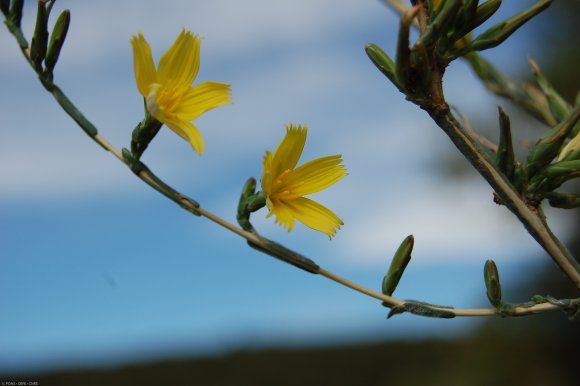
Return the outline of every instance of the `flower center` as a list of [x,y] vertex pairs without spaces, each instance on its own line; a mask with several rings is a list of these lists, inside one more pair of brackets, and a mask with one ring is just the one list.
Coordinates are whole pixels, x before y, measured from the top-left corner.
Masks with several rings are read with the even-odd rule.
[[174,118],[180,105],[184,95],[188,91],[188,87],[182,87],[182,85],[172,85],[170,81],[169,84],[163,84],[154,83],[149,86],[149,93],[146,99],[146,105],[148,110],[154,117],[158,118],[162,115],[170,118]]

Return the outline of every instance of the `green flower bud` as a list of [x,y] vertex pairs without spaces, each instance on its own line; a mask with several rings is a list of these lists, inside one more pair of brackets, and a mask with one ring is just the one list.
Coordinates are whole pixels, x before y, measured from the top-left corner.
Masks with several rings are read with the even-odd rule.
[[48,32],[47,26],[48,20],[48,13],[45,2],[46,1],[38,0],[38,4],[37,15],[34,33],[31,42],[31,49],[30,53],[31,59],[35,67],[38,72],[42,71],[42,67],[41,64],[45,57],[47,52]]
[[9,17],[9,21],[14,25],[18,27],[20,27],[22,17],[22,13],[24,2],[23,0],[13,0],[10,8]]
[[455,19],[462,4],[462,0],[446,0],[441,6],[436,15],[430,19],[429,23],[422,36],[418,39],[417,43],[419,46],[426,47],[431,45],[436,41],[439,36],[445,36],[449,32],[449,27],[452,26]]
[[497,153],[496,154],[495,163],[499,170],[512,182],[513,181],[516,164],[512,140],[511,129],[509,117],[499,105],[498,107],[500,119],[499,118],[500,126],[500,139]]
[[492,16],[499,8],[501,6],[502,0],[489,0],[477,6],[473,17],[469,20],[467,28],[468,32],[473,30],[482,24]]
[[547,196],[549,203],[552,207],[567,209],[572,209],[580,207],[580,194],[564,193],[554,192],[550,192]]
[[502,296],[499,275],[497,268],[495,264],[492,260],[487,260],[484,266],[484,278],[487,291],[487,296],[491,304],[498,308],[502,303]]
[[465,47],[463,54],[464,54],[470,51],[480,51],[495,47],[503,42],[525,23],[544,10],[551,4],[553,0],[541,0],[533,6],[517,15],[493,26],[481,34]]
[[379,47],[374,44],[370,43],[365,46],[365,50],[368,56],[373,63],[397,88],[402,91],[402,88],[396,76],[395,69],[395,64],[391,58]]
[[548,166],[542,170],[539,174],[549,179],[554,178],[564,178],[567,180],[580,176],[580,160],[574,160],[570,161],[563,161],[557,162]]
[[393,258],[386,276],[383,278],[382,289],[383,294],[391,296],[395,290],[403,273],[411,258],[411,255],[414,244],[414,239],[413,235],[410,235],[404,239],[397,250]]
[[48,74],[52,74],[53,71],[56,64],[66,37],[70,23],[70,10],[64,10],[59,16],[56,22],[51,35],[50,40],[48,47],[45,63],[46,70]]
[[574,126],[580,121],[580,107],[577,107],[568,117],[568,118],[552,129],[547,132],[531,149],[526,161],[526,167],[528,176],[532,177],[541,169],[552,161],[560,152],[562,145]]

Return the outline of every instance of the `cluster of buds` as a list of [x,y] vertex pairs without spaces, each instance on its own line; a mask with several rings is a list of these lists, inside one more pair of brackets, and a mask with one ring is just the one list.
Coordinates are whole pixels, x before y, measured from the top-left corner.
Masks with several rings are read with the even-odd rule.
[[[29,50],[29,59],[35,70],[47,80],[52,82],[54,68],[57,62],[68,31],[70,20],[70,14],[69,10],[64,10],[59,16],[50,35],[48,31],[48,22],[54,0],[39,0],[35,27]],[[23,0],[15,0],[11,2],[7,0],[0,1],[0,9],[6,17],[6,24],[11,31],[20,27],[22,16]]]
[[[368,44],[365,49],[369,57],[376,66],[407,98],[420,106],[432,109],[445,105],[442,92],[441,81],[445,69],[451,61],[476,51],[482,51],[499,45],[526,22],[549,6],[553,0],[542,0],[530,8],[491,27],[474,38],[471,37],[473,31],[491,17],[498,10],[502,0],[489,0],[479,4],[479,0],[415,0],[412,7],[405,12],[401,20],[395,62],[381,48],[374,44]],[[410,29],[414,23],[418,26],[420,35],[416,42],[411,46],[409,41]]]
[[[476,52],[495,47],[503,42],[519,28],[550,5],[553,0],[541,0],[526,10],[494,25],[472,38],[473,31],[492,16],[501,5],[501,0],[489,0],[482,2],[475,0],[413,0],[412,7],[405,10],[401,19],[396,56],[396,60],[392,60],[381,48],[373,44],[367,44],[366,51],[369,57],[377,67],[408,99],[434,115],[449,109],[443,95],[442,80],[445,69],[453,60],[463,56],[472,61],[478,58]],[[580,206],[580,195],[555,192],[565,182],[580,176],[580,113],[560,96],[541,73],[535,62],[531,61],[534,74],[539,87],[534,98],[528,98],[536,104],[538,98],[546,105],[547,113],[542,116],[552,127],[531,149],[524,164],[517,162],[514,153],[509,118],[500,107],[500,138],[495,160],[496,167],[512,185],[529,207],[536,208],[546,197],[552,206],[564,208],[574,208]],[[411,45],[409,40],[410,30],[414,24],[419,30],[419,38]]]

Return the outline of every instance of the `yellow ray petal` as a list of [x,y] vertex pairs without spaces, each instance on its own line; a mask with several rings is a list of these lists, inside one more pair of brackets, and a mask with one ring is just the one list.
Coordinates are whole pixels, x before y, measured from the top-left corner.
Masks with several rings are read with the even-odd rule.
[[290,173],[285,181],[279,187],[279,191],[286,191],[295,196],[302,196],[318,192],[329,187],[343,178],[348,174],[342,163],[341,155],[334,155],[325,157],[317,158],[302,165]]
[[200,132],[198,128],[189,121],[167,121],[169,122],[164,122],[168,127],[183,138],[189,142],[195,151],[201,155],[204,151],[204,142]]
[[217,82],[205,82],[190,88],[181,101],[176,113],[181,119],[190,121],[195,119],[204,113],[216,107],[232,103],[230,93],[230,87],[228,84]]
[[305,144],[307,133],[307,126],[295,125],[290,125],[286,127],[287,133],[274,152],[272,163],[272,172],[273,178],[277,178],[282,173],[286,170],[294,169],[302,153]]
[[285,202],[294,217],[305,225],[311,228],[326,234],[331,238],[332,238],[343,223],[337,215],[324,206],[307,198],[302,197]]
[[291,209],[284,202],[277,200],[270,200],[270,212],[267,217],[274,215],[276,216],[276,223],[282,226],[290,232],[295,226],[295,222],[293,214]]
[[171,85],[190,85],[196,77],[199,69],[199,55],[201,40],[198,35],[193,35],[190,31],[182,30],[180,34],[168,51],[164,54],[160,60],[158,68],[158,78],[160,83]]
[[157,76],[149,44],[147,42],[141,33],[131,39],[131,44],[133,48],[134,68],[136,81],[139,92],[145,97],[147,97],[149,90],[149,86],[152,84],[157,83]]

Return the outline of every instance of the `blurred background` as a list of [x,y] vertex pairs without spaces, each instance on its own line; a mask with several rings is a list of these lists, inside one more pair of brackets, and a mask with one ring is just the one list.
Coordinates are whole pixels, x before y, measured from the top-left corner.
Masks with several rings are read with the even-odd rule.
[[[243,240],[206,220],[189,215],[138,180],[113,157],[91,142],[46,93],[25,63],[12,36],[3,28],[0,36],[0,380],[34,380],[43,385],[212,384],[384,385],[388,384],[461,385],[517,384],[534,385],[573,385],[580,340],[578,325],[560,313],[515,319],[473,319],[433,320],[404,314],[386,321],[387,310],[374,300],[249,249]],[[58,0],[53,8],[53,20],[66,7],[72,11],[71,29],[54,75],[57,83],[108,140],[119,148],[129,145],[131,131],[142,118],[142,100],[135,87],[129,38],[142,31],[157,61],[184,27],[202,36],[201,69],[196,83],[210,80],[231,83],[234,104],[211,111],[196,121],[207,145],[201,158],[185,142],[164,127],[142,158],[155,173],[211,211],[234,223],[239,192],[249,176],[260,177],[263,152],[276,147],[288,122],[309,124],[309,136],[302,160],[341,152],[350,175],[333,187],[312,197],[335,211],[346,223],[333,240],[300,224],[289,234],[260,211],[251,218],[258,231],[314,259],[320,266],[378,291],[393,252],[408,233],[416,236],[413,258],[395,296],[461,307],[487,306],[482,274],[484,261],[492,257],[499,267],[507,301],[523,301],[538,293],[570,298],[577,293],[513,216],[492,202],[492,190],[471,168],[426,114],[410,103],[376,70],[364,53],[364,44],[374,42],[393,54],[399,18],[378,0],[261,1],[257,0],[80,2]],[[533,57],[570,101],[580,87],[578,46],[570,38],[580,36],[578,1],[561,0],[498,47],[482,55],[515,79],[531,80],[527,56]],[[448,68],[445,86],[448,101],[467,115],[478,130],[496,139],[498,103],[511,115],[517,146],[524,148],[546,129],[507,102],[490,95],[461,60]],[[579,211],[547,210],[552,228],[578,256]],[[532,5],[534,1],[505,2],[487,26]],[[23,29],[30,39],[37,5],[31,0],[25,6]]]

